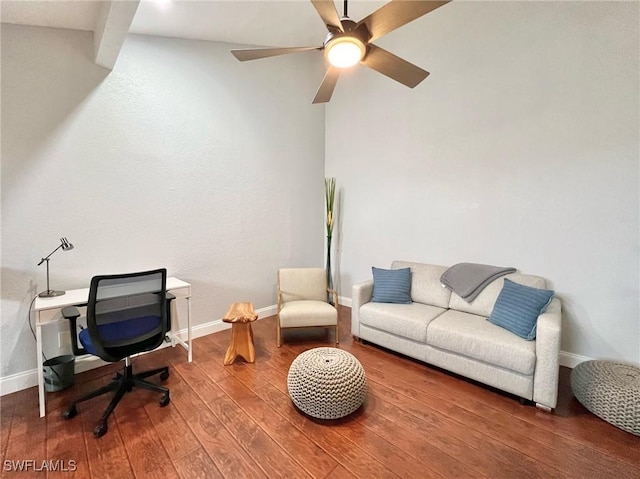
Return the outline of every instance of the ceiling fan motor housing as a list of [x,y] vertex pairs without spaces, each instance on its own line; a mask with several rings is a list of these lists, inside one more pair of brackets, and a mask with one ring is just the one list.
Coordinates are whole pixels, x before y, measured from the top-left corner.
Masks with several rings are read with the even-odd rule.
[[343,26],[344,32],[336,29],[331,29],[323,42],[323,46],[326,47],[330,41],[336,38],[345,36],[357,39],[365,45],[367,45],[371,36],[365,24],[358,25],[358,24],[350,19],[344,17],[340,20]]

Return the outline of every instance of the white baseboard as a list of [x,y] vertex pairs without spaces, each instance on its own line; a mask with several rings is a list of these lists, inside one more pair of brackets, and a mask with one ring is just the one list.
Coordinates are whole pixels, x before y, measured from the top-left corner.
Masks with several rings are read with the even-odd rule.
[[340,305],[343,306],[351,307],[352,303],[352,299],[349,297],[338,296]]
[[[38,385],[38,368],[26,371],[0,378],[0,396],[2,396]],[[231,327],[230,323],[225,323],[220,318],[207,323],[198,325],[192,327],[192,339],[194,339],[227,329]],[[76,361],[75,368],[76,373],[84,372],[108,364],[108,363],[96,358]],[[275,315],[277,311],[277,306],[273,305],[255,310],[260,319]],[[187,329],[185,328],[176,332],[176,336],[185,341],[187,340]],[[159,349],[172,346],[168,343],[164,343]]]
[[572,369],[580,363],[586,361],[594,359],[592,358],[575,354],[570,352],[560,351],[559,360],[561,366],[568,367]]
[[36,369],[33,370],[14,374],[0,379],[0,396],[2,396],[37,385]]

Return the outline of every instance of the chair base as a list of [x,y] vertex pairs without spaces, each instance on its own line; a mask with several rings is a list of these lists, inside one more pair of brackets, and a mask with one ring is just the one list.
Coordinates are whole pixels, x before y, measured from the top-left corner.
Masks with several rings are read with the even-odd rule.
[[283,330],[288,329],[320,328],[331,329],[333,328],[335,332],[335,344],[337,348],[339,341],[339,324],[334,325],[320,326],[304,326],[284,328],[280,326],[279,320],[277,317],[276,322],[277,332],[276,337],[277,347],[280,348],[283,343]]
[[166,380],[169,376],[168,366],[136,374],[133,374],[132,367],[127,357],[127,363],[124,370],[124,374],[118,372],[116,376],[112,382],[73,401],[70,406],[63,414],[64,419],[71,419],[77,415],[77,404],[110,392],[115,391],[114,395],[105,411],[95,427],[93,433],[96,438],[103,436],[108,430],[107,420],[116,407],[126,392],[131,392],[134,386],[162,393],[163,395],[159,402],[160,408],[168,405],[170,401],[170,393],[168,388],[155,384],[144,379],[159,374],[162,381]]

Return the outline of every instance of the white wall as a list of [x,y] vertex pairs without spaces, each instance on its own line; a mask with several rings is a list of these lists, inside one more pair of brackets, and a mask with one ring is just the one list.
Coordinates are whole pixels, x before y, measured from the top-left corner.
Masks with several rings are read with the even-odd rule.
[[336,176],[343,196],[340,248],[341,295],[351,296],[351,284],[370,278],[370,266],[387,267],[394,258],[448,265],[465,261],[516,267],[523,272],[546,277],[564,303],[562,351],[575,355],[640,362],[639,209],[640,3],[629,2],[452,2],[375,43],[429,70],[432,74],[413,91],[364,67],[342,77],[326,113],[326,175]]
[[[92,63],[92,38],[90,33],[7,25],[2,25],[2,278],[1,363],[0,378],[36,368],[35,345],[26,320],[30,299],[45,287],[45,268],[35,266],[66,235],[75,246],[74,251],[56,253],[51,260],[51,283],[56,289],[86,288],[92,275],[165,266],[170,274],[192,283],[192,312],[195,325],[220,319],[232,301],[251,300],[257,309],[275,304],[275,279],[277,267],[323,264],[324,108],[310,105],[321,73],[316,56],[304,54],[242,64],[229,55],[230,45],[129,35],[112,73]],[[49,356],[59,352],[49,347]]]

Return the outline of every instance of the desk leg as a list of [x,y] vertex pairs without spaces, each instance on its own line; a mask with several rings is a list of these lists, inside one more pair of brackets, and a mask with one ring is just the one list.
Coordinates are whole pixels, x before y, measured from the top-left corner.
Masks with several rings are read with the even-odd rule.
[[42,368],[43,347],[42,338],[42,328],[40,319],[40,313],[38,310],[36,321],[36,354],[37,356],[36,367],[38,382],[39,406],[40,417],[44,417],[46,413],[46,409],[44,385],[44,380]]
[[192,341],[191,318],[191,310],[190,295],[189,291],[189,296],[185,299],[187,299],[187,331],[188,353],[188,362],[191,363],[192,361]]

